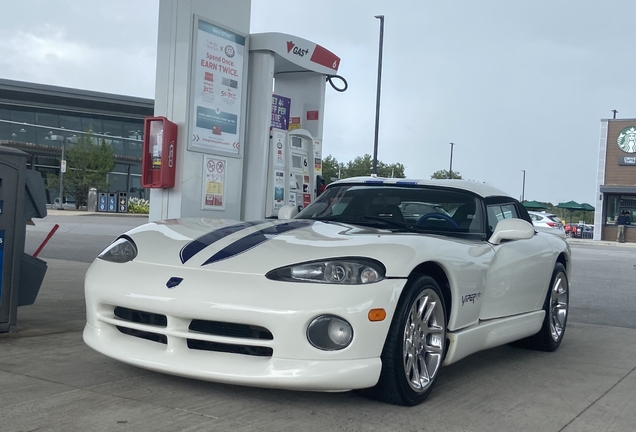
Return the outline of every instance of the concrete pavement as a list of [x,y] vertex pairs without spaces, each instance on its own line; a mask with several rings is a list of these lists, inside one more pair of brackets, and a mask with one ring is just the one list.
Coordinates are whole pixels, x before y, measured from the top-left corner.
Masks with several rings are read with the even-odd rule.
[[114,361],[90,349],[83,343],[81,334],[84,323],[83,278],[89,264],[48,259],[49,269],[36,304],[18,309],[18,334],[0,334],[0,431],[306,431],[565,431],[608,431],[615,432],[632,431],[636,422],[636,330],[570,322],[562,346],[555,353],[544,353],[504,346],[479,353],[443,369],[436,387],[427,402],[417,407],[405,408],[374,402],[354,393],[316,393],[281,391],[223,385],[169,376],[140,369]]

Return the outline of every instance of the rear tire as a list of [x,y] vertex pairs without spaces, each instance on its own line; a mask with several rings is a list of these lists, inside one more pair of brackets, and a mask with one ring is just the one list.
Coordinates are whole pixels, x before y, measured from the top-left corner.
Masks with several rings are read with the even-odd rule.
[[553,271],[549,289],[546,295],[543,308],[545,315],[542,327],[538,333],[515,344],[521,347],[550,352],[555,351],[560,345],[564,335],[566,326],[569,304],[569,285],[565,268],[562,263],[557,263]]
[[446,348],[446,312],[443,295],[437,282],[429,276],[421,276],[409,283],[398,303],[381,356],[382,362],[382,369],[379,381],[372,393],[377,399],[398,405],[413,406],[421,403],[429,396],[441,368]]

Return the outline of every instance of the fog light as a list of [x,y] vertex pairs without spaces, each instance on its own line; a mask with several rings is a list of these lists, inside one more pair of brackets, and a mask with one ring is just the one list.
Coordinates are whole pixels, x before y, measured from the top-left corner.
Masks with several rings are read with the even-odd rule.
[[328,335],[331,341],[335,344],[343,347],[348,345],[351,340],[352,336],[352,329],[350,325],[345,321],[338,319],[333,319],[329,322],[328,329]]
[[349,323],[342,318],[332,315],[324,315],[315,318],[308,326],[307,337],[310,343],[316,348],[324,350],[338,350],[347,347],[351,342],[353,338],[353,329]]

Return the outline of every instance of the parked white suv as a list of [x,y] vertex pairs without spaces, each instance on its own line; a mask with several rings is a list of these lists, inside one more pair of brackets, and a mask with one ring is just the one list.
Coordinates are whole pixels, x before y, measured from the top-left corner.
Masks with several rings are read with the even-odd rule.
[[537,231],[542,231],[550,233],[558,236],[562,238],[567,238],[561,221],[555,214],[540,212],[528,211],[529,214]]

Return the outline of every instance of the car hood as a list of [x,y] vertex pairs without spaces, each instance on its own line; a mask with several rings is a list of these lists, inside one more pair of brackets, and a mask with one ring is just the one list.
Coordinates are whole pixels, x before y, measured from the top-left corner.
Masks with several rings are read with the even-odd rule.
[[476,246],[476,256],[481,253],[478,249],[490,247],[483,242],[430,235],[389,231],[340,223],[297,219],[293,220],[269,220],[253,222],[245,222],[217,219],[177,219],[145,224],[126,233],[137,244],[138,254],[134,261],[166,266],[185,267],[213,271],[264,274],[276,268],[298,263],[336,257],[363,257],[375,259],[383,263],[387,269],[387,276],[398,276],[408,274],[413,267],[427,259],[445,259],[455,260],[453,243],[470,243]]

